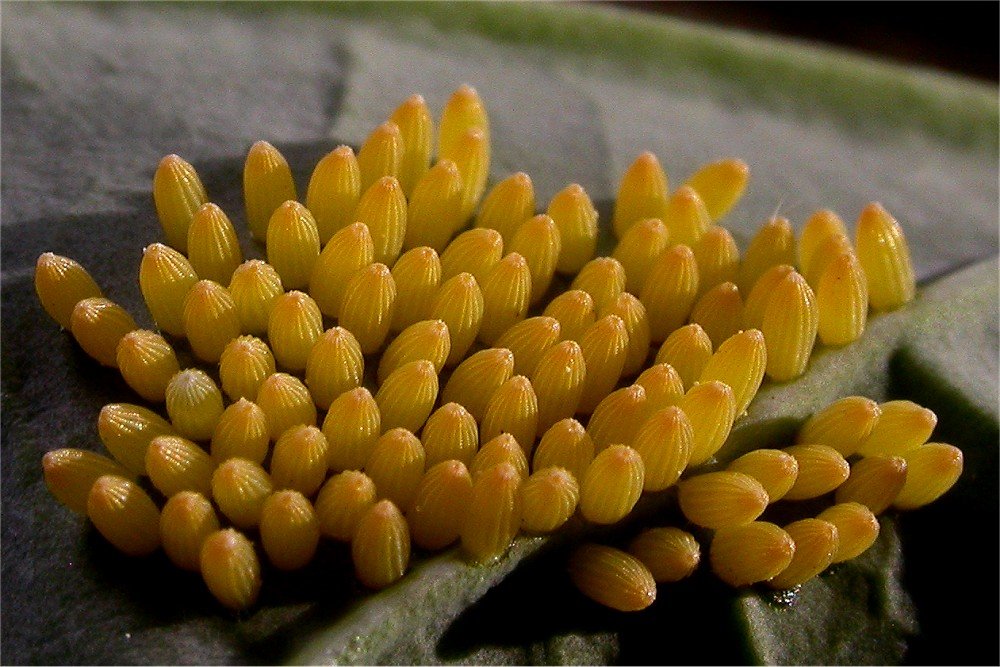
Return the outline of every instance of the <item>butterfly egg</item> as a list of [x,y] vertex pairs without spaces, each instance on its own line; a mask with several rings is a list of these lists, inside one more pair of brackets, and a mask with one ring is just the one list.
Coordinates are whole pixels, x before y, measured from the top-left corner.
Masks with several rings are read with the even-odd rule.
[[171,335],[178,336],[185,335],[183,314],[185,298],[193,285],[198,281],[198,277],[187,258],[174,249],[159,243],[154,243],[144,248],[139,273],[140,289],[148,309],[158,329]]
[[461,233],[445,247],[440,259],[441,277],[444,281],[463,272],[471,273],[479,284],[483,284],[491,270],[499,263],[503,256],[504,244],[503,238],[499,232],[490,228],[474,228]]
[[533,305],[539,303],[547,292],[554,276],[561,251],[561,242],[560,233],[553,219],[544,213],[524,221],[518,229],[508,249],[523,256],[528,265],[531,279],[531,292],[529,303]]
[[702,383],[715,380],[723,382],[733,388],[737,416],[744,414],[757,392],[763,380],[766,368],[767,352],[764,336],[759,330],[749,329],[734,334],[721,343],[703,368],[698,381]]
[[783,264],[773,266],[766,270],[755,283],[745,299],[743,312],[744,318],[744,328],[760,328],[764,319],[764,315],[775,289],[787,276],[795,271],[791,265]]
[[538,534],[550,533],[559,529],[573,516],[579,501],[579,486],[574,476],[567,469],[556,467],[547,467],[532,474],[521,486],[521,499],[522,509],[521,528],[526,532]]
[[133,481],[116,475],[103,475],[95,480],[89,490],[86,501],[86,513],[100,533],[117,549],[129,556],[145,556],[157,550],[161,544],[159,531],[160,511],[146,492]]
[[440,253],[445,250],[452,236],[460,226],[463,220],[463,182],[459,167],[451,159],[445,159],[436,163],[417,183],[409,199],[403,247],[409,249],[428,245]]
[[421,439],[425,452],[427,467],[448,460],[457,460],[469,466],[478,448],[479,442],[478,425],[470,412],[459,403],[450,402],[443,405],[431,414],[422,430]]
[[843,254],[832,261],[819,280],[816,295],[819,319],[818,326],[818,337],[824,345],[834,346],[846,345],[860,338],[866,328],[868,308],[868,294],[865,276],[855,255],[851,254]]
[[694,434],[690,420],[681,409],[675,406],[670,406],[652,414],[643,424],[632,441],[632,446],[642,459],[645,472],[643,486],[643,490],[653,492],[664,490],[677,483],[688,464],[693,446]]
[[375,483],[364,473],[356,470],[348,470],[334,475],[328,479],[318,493],[315,503],[315,509],[319,530],[324,537],[343,542],[350,542],[362,515],[376,502],[377,494]]
[[361,178],[359,164],[351,146],[341,145],[324,156],[317,164],[312,173],[308,184],[305,202],[306,207],[313,214],[321,244],[326,244],[335,233],[352,222],[351,215],[361,195]]
[[399,169],[398,178],[405,194],[409,197],[415,185],[429,168],[433,145],[433,122],[426,102],[420,94],[414,94],[407,98],[394,110],[389,120],[398,126],[403,149]]
[[504,332],[495,343],[495,347],[509,349],[514,354],[514,374],[529,376],[533,374],[541,358],[547,350],[559,342],[561,329],[557,319],[546,316],[536,316],[517,322]]
[[477,422],[482,420],[488,403],[493,394],[514,374],[515,360],[512,352],[505,348],[487,348],[471,355],[456,367],[449,378],[441,394],[442,403],[457,403],[465,407]]
[[355,220],[364,224],[368,227],[372,238],[375,261],[389,266],[397,260],[403,247],[408,225],[407,216],[407,202],[398,181],[393,176],[384,176],[376,181],[364,191],[353,214]]
[[71,315],[70,328],[75,340],[87,354],[105,366],[117,368],[117,348],[119,343],[126,334],[139,328],[132,317],[122,306],[102,297],[89,297],[79,301],[74,307]]
[[716,221],[725,216],[742,197],[749,179],[749,167],[744,161],[734,158],[727,158],[702,165],[684,184],[696,191],[703,201],[711,220]]
[[211,439],[210,451],[213,459],[217,464],[234,457],[244,458],[259,464],[263,462],[269,451],[269,429],[267,419],[263,410],[253,402],[241,397],[225,409],[221,415]]
[[309,282],[308,293],[316,302],[322,313],[330,317],[336,317],[339,313],[343,300],[346,286],[351,277],[374,262],[374,244],[368,228],[364,223],[357,222],[341,228],[328,240],[313,266]]
[[159,527],[161,544],[168,558],[178,567],[185,570],[198,572],[200,568],[200,552],[205,539],[220,528],[219,522],[211,502],[201,493],[190,491],[184,491],[171,496],[163,506],[160,516]]
[[647,407],[650,414],[663,408],[678,404],[684,395],[684,385],[678,372],[669,363],[657,363],[643,371],[636,379],[635,384],[643,387],[646,393]]
[[728,465],[726,470],[745,474],[757,480],[764,488],[768,495],[769,503],[780,500],[794,484],[798,474],[798,461],[790,454],[781,450],[771,449],[758,449],[749,452],[737,458]]
[[893,506],[902,510],[916,509],[937,500],[957,482],[963,470],[964,458],[961,450],[951,445],[942,443],[928,443],[907,452],[903,455],[907,463],[907,476],[905,484],[893,502]]
[[671,242],[678,244],[682,244],[693,247],[712,224],[711,218],[704,203],[698,193],[691,186],[683,185],[668,197],[662,219],[670,234]]
[[621,318],[625,326],[628,342],[625,362],[622,372],[622,377],[630,377],[642,370],[646,363],[649,353],[651,338],[649,322],[645,308],[637,297],[627,292],[623,292],[615,300],[604,306],[598,314],[598,318],[604,318],[610,315],[615,315]]
[[522,477],[510,463],[502,463],[486,470],[474,481],[471,496],[467,506],[465,519],[459,534],[463,550],[474,563],[485,563],[496,560],[506,552],[519,531],[522,513],[520,489]]
[[305,370],[310,352],[318,339],[322,336],[323,330],[322,315],[315,301],[308,294],[293,289],[276,299],[269,319],[268,338],[277,363],[281,367],[297,372]]
[[320,246],[318,232],[315,221],[309,211],[300,203],[288,200],[276,208],[267,225],[266,236],[267,261],[273,266],[279,275],[285,289],[307,289],[314,265],[320,255]]
[[144,399],[151,402],[160,403],[164,401],[166,386],[172,376],[180,370],[176,354],[168,342],[156,332],[137,329],[124,335],[118,345],[116,352],[117,365],[126,383]]
[[652,340],[658,342],[666,340],[668,336],[687,321],[694,303],[699,283],[698,269],[691,248],[685,245],[677,245],[664,252],[650,270],[645,283],[639,293],[639,297],[646,309],[650,324]]
[[404,510],[409,508],[425,469],[426,456],[421,443],[412,432],[404,428],[392,428],[385,432],[376,442],[365,465],[365,473],[369,476],[376,486],[378,497],[390,499],[396,506]]
[[135,474],[110,458],[88,450],[65,448],[48,451],[42,458],[43,474],[47,488],[58,501],[76,513],[87,514],[87,498],[91,488],[97,479],[106,475],[115,475],[128,479],[135,479]]
[[592,439],[580,422],[572,418],[566,418],[557,422],[544,432],[534,452],[531,469],[537,471],[550,467],[558,467],[568,470],[576,480],[582,480],[587,469],[594,457],[595,448]]
[[401,578],[409,565],[411,539],[406,521],[398,508],[389,500],[382,500],[369,507],[358,521],[351,544],[351,552],[356,576],[361,583],[368,588],[377,589],[385,588]]
[[635,222],[621,238],[611,255],[622,264],[627,278],[625,288],[630,293],[639,293],[651,268],[658,258],[669,246],[670,234],[663,222],[658,218],[646,218]]
[[835,401],[809,418],[799,431],[796,440],[797,444],[816,444],[832,447],[845,457],[855,454],[863,442],[868,438],[880,417],[881,409],[876,401],[860,396],[850,396]]
[[389,332],[396,300],[396,286],[389,269],[383,264],[375,263],[355,273],[347,284],[338,319],[339,324],[352,333],[358,342],[364,354],[372,354],[381,348]]
[[896,400],[883,403],[879,406],[881,413],[871,431],[858,448],[857,452],[863,456],[882,455],[903,455],[927,442],[937,424],[937,417],[934,412],[909,400]]
[[844,457],[835,449],[826,445],[802,444],[784,448],[784,452],[793,455],[798,465],[798,474],[792,487],[785,493],[784,500],[804,500],[821,496],[834,490],[846,480],[850,473],[850,467]]
[[194,354],[198,359],[212,363],[218,363],[227,344],[240,335],[241,326],[234,301],[227,288],[211,280],[200,280],[192,287],[184,301],[183,317],[185,333]]
[[792,272],[776,286],[760,327],[765,339],[767,350],[767,376],[777,382],[784,382],[798,377],[804,373],[813,349],[818,329],[818,309],[814,293],[800,274]]
[[305,425],[297,425],[286,430],[276,442],[272,454],[270,465],[270,473],[275,489],[292,489],[310,497],[314,495],[326,479],[328,468],[328,441],[319,428]]
[[850,467],[850,476],[836,489],[835,498],[836,503],[857,502],[866,506],[875,514],[880,514],[890,506],[903,487],[907,477],[907,464],[905,459],[900,456],[880,456],[876,455],[857,460]]
[[724,282],[717,285],[703,294],[695,303],[689,317],[689,322],[699,324],[709,337],[716,348],[729,338],[742,330],[744,303],[736,285],[731,282]]
[[452,233],[458,231],[458,226],[464,223],[475,210],[484,194],[489,173],[491,154],[489,133],[477,128],[468,130],[453,143],[451,148],[438,156],[441,161],[449,160],[455,163],[461,176],[462,184],[462,200],[458,225],[452,227]]
[[614,301],[625,289],[626,279],[625,270],[621,263],[613,257],[597,257],[586,263],[580,270],[571,283],[570,290],[581,290],[592,296],[595,313]]
[[612,226],[617,237],[621,239],[627,230],[638,220],[649,218],[662,218],[665,212],[668,198],[668,179],[656,156],[651,152],[644,152],[636,158],[623,175],[615,199]]
[[279,570],[291,571],[304,567],[313,559],[318,546],[320,535],[317,517],[312,505],[306,497],[294,490],[285,490],[276,492],[267,498],[262,507],[259,527],[262,546],[271,564]]
[[587,424],[587,432],[593,442],[596,451],[602,451],[614,443],[631,445],[636,434],[649,415],[645,389],[640,385],[632,385],[611,392],[595,407]]
[[382,432],[380,411],[376,402],[366,387],[358,387],[340,395],[332,402],[322,425],[322,430],[328,441],[329,446],[328,465],[332,471],[359,470],[364,466],[377,439]]
[[384,177],[391,177],[395,179],[399,174],[403,153],[403,145],[402,136],[398,125],[391,121],[386,121],[374,129],[365,140],[358,151],[357,158],[360,176],[360,188],[363,193],[370,187]]
[[593,297],[586,291],[575,289],[565,292],[552,299],[545,308],[543,314],[548,317],[552,317],[560,323],[561,340],[571,340],[578,341],[584,331],[596,321],[596,310]]
[[252,543],[240,532],[230,527],[209,535],[204,541],[200,555],[200,568],[203,579],[212,595],[224,606],[235,611],[241,611],[250,607],[256,602],[262,583],[261,578],[260,565]]
[[443,320],[448,327],[451,340],[451,351],[446,362],[446,366],[453,366],[462,361],[478,335],[484,318],[484,296],[474,277],[468,273],[463,273],[449,279],[442,284],[434,298],[430,312],[430,318]]
[[378,382],[382,383],[394,371],[409,362],[420,360],[426,360],[432,363],[437,374],[441,371],[450,352],[450,338],[447,326],[442,320],[425,320],[411,325],[401,332],[388,346],[380,358],[377,373]]
[[235,401],[241,398],[255,399],[264,380],[275,373],[276,368],[273,354],[265,342],[253,336],[240,336],[230,341],[223,350],[219,362],[219,373],[222,389],[231,400]]
[[586,382],[587,370],[581,346],[573,340],[565,340],[553,346],[543,354],[530,380],[538,401],[537,434],[543,433],[560,420],[575,415],[581,399]]
[[768,504],[769,498],[767,492],[761,483],[749,475],[729,470],[702,474],[687,479],[678,485],[678,499],[681,510],[686,518],[694,524],[712,529],[717,529],[751,522],[761,515]]
[[182,491],[194,491],[207,495],[211,493],[211,479],[216,465],[210,456],[197,444],[179,436],[171,435],[154,437],[147,450],[145,464],[147,473],[153,486],[167,498]]
[[418,432],[426,421],[432,410],[438,395],[438,377],[433,363],[426,360],[418,360],[404,364],[390,374],[380,387],[375,397],[380,413],[383,432],[399,426],[413,432]]
[[844,255],[854,255],[854,251],[849,239],[843,235],[831,235],[822,241],[812,254],[809,272],[802,271],[802,274],[813,289],[817,290],[821,278],[831,264]]
[[649,570],[657,583],[670,583],[679,581],[689,576],[697,569],[701,559],[700,547],[694,536],[687,532],[675,527],[659,527],[645,530],[632,540],[628,548],[629,553],[643,563]]
[[596,524],[613,524],[626,517],[638,501],[643,489],[645,473],[643,461],[639,453],[630,447],[623,445],[612,445],[596,455],[583,476],[580,489],[580,512],[585,519]]
[[305,381],[314,402],[320,409],[329,409],[330,405],[339,395],[361,385],[364,374],[364,361],[360,345],[351,333],[343,327],[332,327],[322,334],[310,350],[306,360],[305,373]]
[[508,463],[513,466],[522,479],[527,479],[529,472],[528,462],[524,448],[511,433],[501,433],[486,441],[473,458],[469,468],[473,481],[477,480],[485,471],[502,463]]
[[196,211],[188,229],[187,251],[189,260],[199,277],[215,281],[225,285],[229,284],[234,271],[243,261],[242,251],[233,224],[220,207],[212,203],[206,203]]
[[713,380],[695,384],[682,398],[678,404],[690,420],[694,434],[691,451],[690,466],[697,466],[709,461],[725,442],[729,435],[736,416],[735,394],[728,384]]
[[274,486],[270,476],[261,465],[251,460],[240,458],[230,458],[220,464],[211,475],[211,496],[221,513],[235,526],[242,529],[251,529],[259,524],[261,511],[265,501],[272,493]]
[[276,440],[288,429],[297,425],[314,426],[317,422],[317,411],[307,387],[296,377],[286,373],[279,372],[271,375],[261,383],[255,402],[263,411],[267,418],[270,440]]
[[807,518],[787,524],[784,528],[795,544],[794,554],[788,566],[777,575],[769,580],[767,584],[776,589],[789,589],[802,584],[816,576],[831,564],[839,549],[839,538],[836,526],[824,520],[813,518]]
[[592,600],[604,606],[623,612],[639,611],[648,607],[655,601],[657,590],[655,581],[649,569],[637,558],[619,549],[597,544],[584,544],[575,550],[569,560],[568,569],[571,580],[579,591]]
[[734,239],[728,230],[719,226],[712,226],[705,232],[696,244],[692,247],[699,273],[699,286],[698,293],[699,297],[715,286],[727,282],[735,282],[740,263],[740,254]]
[[578,411],[587,414],[592,413],[597,404],[616,386],[622,374],[628,351],[629,340],[624,321],[616,315],[608,315],[598,320],[581,335],[579,343],[585,363],[586,373],[584,387],[578,406]]
[[223,401],[221,392],[213,380],[205,372],[195,368],[180,371],[172,377],[166,388],[166,409],[172,425],[178,434],[191,440],[209,441],[223,411]]
[[188,230],[195,212],[208,200],[206,191],[193,166],[176,154],[170,154],[161,159],[154,174],[153,183],[153,196],[156,212],[168,244],[181,252],[186,252],[188,248]]
[[530,455],[539,427],[539,401],[532,383],[528,378],[518,375],[512,377],[501,385],[489,400],[480,427],[480,441],[484,443],[503,433],[512,435],[523,449],[526,455]]
[[726,527],[716,531],[709,548],[709,558],[712,570],[720,580],[734,587],[741,587],[769,580],[788,567],[793,557],[796,547],[794,540],[784,529],[770,522],[755,521]]
[[261,241],[266,239],[270,220],[274,212],[285,202],[297,200],[297,193],[289,165],[283,155],[272,145],[265,141],[258,141],[251,146],[244,165],[243,178],[244,201],[247,223],[254,239]]
[[428,319],[434,300],[442,281],[442,266],[438,254],[433,248],[422,246],[407,251],[395,262],[391,270],[391,274],[397,287],[397,296],[390,331],[400,331],[419,321]]
[[838,548],[832,562],[837,563],[852,559],[860,555],[873,545],[879,534],[880,530],[879,521],[869,508],[859,503],[852,502],[834,504],[819,514],[817,518],[828,522],[836,526],[838,537]]
[[234,270],[229,286],[229,290],[235,304],[241,327],[243,333],[258,336],[266,333],[268,321],[274,302],[284,291],[279,274],[271,265],[261,260],[247,260]]
[[900,225],[880,203],[871,203],[863,209],[857,222],[855,240],[858,258],[867,278],[869,299],[873,309],[877,311],[893,310],[911,301],[915,294],[915,279],[908,246]]
[[98,431],[102,443],[117,461],[134,475],[146,475],[145,459],[148,446],[155,437],[162,435],[176,435],[174,428],[158,414],[142,406],[122,403],[106,404],[100,411],[98,422]]
[[495,185],[485,196],[479,208],[475,223],[476,228],[493,229],[500,234],[505,245],[511,243],[519,225],[535,214],[535,194],[530,176],[523,172],[517,172],[507,177]]
[[484,105],[476,90],[467,84],[463,84],[453,92],[445,104],[440,118],[437,151],[438,157],[448,154],[452,149],[454,144],[470,129],[480,129],[488,138],[490,130],[488,115]]
[[679,377],[685,390],[691,388],[701,375],[713,353],[712,341],[702,327],[695,322],[676,329],[664,340],[655,357],[655,365],[668,365],[673,368]]
[[795,257],[795,244],[794,233],[790,223],[786,218],[775,216],[762,225],[750,242],[745,252],[737,275],[736,282],[742,293],[748,293],[760,277],[771,267],[777,265],[794,265]]
[[810,275],[812,256],[824,241],[832,236],[847,237],[848,233],[843,221],[834,211],[827,209],[821,209],[812,214],[805,223],[800,233],[797,248],[797,266],[804,275]]
[[482,291],[484,310],[477,338],[487,345],[492,345],[500,335],[514,324],[524,319],[528,309],[532,286],[530,270],[524,256],[512,252],[505,256],[491,271],[482,286]]
[[556,268],[558,272],[569,275],[577,273],[583,266],[593,258],[596,250],[598,233],[598,212],[584,188],[578,184],[574,183],[557,192],[549,202],[546,212],[554,221],[560,235],[562,246]]
[[61,327],[69,329],[73,309],[78,302],[86,298],[102,297],[102,291],[84,267],[70,258],[47,252],[38,256],[34,276],[34,286],[40,302],[47,314],[58,322]]
[[422,477],[417,487],[408,516],[408,521],[413,543],[426,550],[435,551],[449,546],[459,538],[472,495],[473,481],[464,463],[456,460],[444,460],[430,467]]

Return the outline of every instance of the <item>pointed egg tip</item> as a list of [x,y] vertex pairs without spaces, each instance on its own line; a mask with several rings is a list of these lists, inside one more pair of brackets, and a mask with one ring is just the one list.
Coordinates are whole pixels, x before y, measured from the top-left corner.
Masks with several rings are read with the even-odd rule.
[[388,120],[379,125],[373,133],[373,135],[391,135],[400,136],[401,134],[401,130],[396,122]]

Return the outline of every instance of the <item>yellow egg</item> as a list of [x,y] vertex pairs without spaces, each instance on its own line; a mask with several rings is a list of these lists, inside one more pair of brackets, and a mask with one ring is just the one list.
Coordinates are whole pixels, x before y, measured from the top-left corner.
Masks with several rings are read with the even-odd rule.
[[247,221],[253,238],[262,241],[266,239],[269,220],[276,209],[285,202],[297,199],[296,189],[288,163],[278,149],[266,141],[258,141],[251,146],[246,159],[243,174],[244,199]]
[[353,149],[349,146],[342,145],[327,154],[318,162],[311,175],[308,186],[305,203],[316,221],[320,243],[325,245],[335,233],[352,222],[350,216],[360,197],[361,191],[361,182],[360,169]]

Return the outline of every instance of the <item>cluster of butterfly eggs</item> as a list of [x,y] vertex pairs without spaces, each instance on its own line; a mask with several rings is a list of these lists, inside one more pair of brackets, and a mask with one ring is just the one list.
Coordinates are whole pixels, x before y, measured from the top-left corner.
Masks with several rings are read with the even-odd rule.
[[[556,530],[578,510],[587,521],[610,524],[628,515],[642,491],[659,491],[676,483],[687,467],[711,460],[766,375],[779,381],[802,374],[815,341],[840,345],[861,336],[869,307],[891,309],[913,298],[913,275],[899,225],[876,203],[862,211],[853,248],[838,217],[823,210],[809,220],[796,247],[789,222],[776,218],[764,225],[741,259],[732,236],[714,222],[736,204],[746,183],[747,167],[735,159],[708,164],[671,195],[656,156],[643,153],[622,178],[613,223],[620,240],[612,256],[595,258],[598,216],[584,189],[574,184],[553,196],[545,215],[537,215],[530,177],[516,173],[485,192],[490,150],[488,118],[475,90],[463,86],[449,100],[440,119],[437,162],[431,167],[432,122],[422,98],[413,95],[354,152],[342,145],[318,162],[303,205],[299,204],[286,160],[264,141],[252,146],[244,171],[246,215],[253,237],[264,241],[268,261],[243,260],[235,230],[222,209],[210,203],[193,167],[174,155],[163,159],[154,178],[154,200],[168,243],[146,247],[139,272],[140,289],[160,333],[139,329],[126,310],[107,300],[81,265],[48,252],[38,260],[35,285],[44,308],[98,361],[119,369],[128,384],[150,403],[165,402],[169,421],[147,408],[117,403],[103,408],[99,421],[100,438],[116,460],[80,450],[56,450],[43,460],[47,483],[59,500],[90,517],[109,540],[126,553],[147,553],[161,545],[178,566],[201,571],[212,592],[228,607],[251,606],[260,587],[260,568],[247,532],[257,530],[267,558],[278,568],[295,569],[310,561],[321,535],[351,542],[358,579],[376,589],[397,580],[406,570],[411,541],[423,549],[440,549],[458,540],[477,562],[502,555],[520,529],[536,534]],[[187,342],[196,358],[218,366],[219,385],[202,369],[182,369],[165,335]],[[364,386],[365,358],[381,349],[374,397]],[[535,317],[557,273],[576,277]],[[143,474],[167,500],[161,511],[135,480]],[[652,366],[645,370],[651,342],[662,343]],[[641,372],[632,385],[613,391],[622,378]],[[440,393],[437,379],[446,367],[452,373]],[[216,509],[232,525],[221,530]],[[461,231],[475,211],[475,229]],[[339,325],[324,331],[324,315]],[[585,429],[575,417],[591,415]]]

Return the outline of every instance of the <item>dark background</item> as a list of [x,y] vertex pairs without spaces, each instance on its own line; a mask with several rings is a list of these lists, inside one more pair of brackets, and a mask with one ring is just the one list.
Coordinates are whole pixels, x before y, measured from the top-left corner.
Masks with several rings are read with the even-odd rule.
[[647,2],[633,1],[610,3],[636,10],[659,13],[687,20],[805,40],[819,41],[900,62],[945,70],[996,83],[1000,48],[1000,2]]

